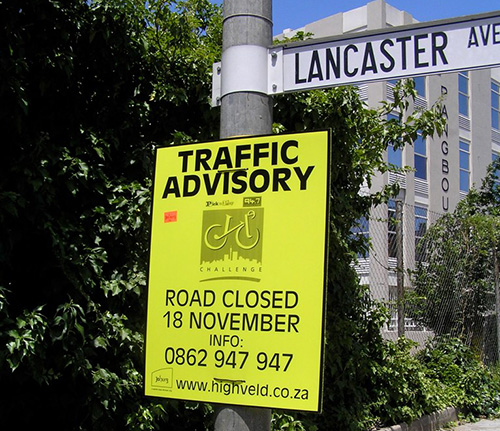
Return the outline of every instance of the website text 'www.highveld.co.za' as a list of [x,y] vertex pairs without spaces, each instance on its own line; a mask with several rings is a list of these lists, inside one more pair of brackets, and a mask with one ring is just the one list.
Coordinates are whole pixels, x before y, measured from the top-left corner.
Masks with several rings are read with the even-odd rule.
[[261,397],[268,397],[288,399],[305,400],[309,399],[309,389],[299,388],[278,387],[270,388],[268,384],[248,384],[241,380],[230,380],[214,379],[212,382],[182,379],[176,379],[176,385],[177,389],[192,391],[218,393],[223,394],[227,396],[232,395],[246,395],[252,397],[256,396]]

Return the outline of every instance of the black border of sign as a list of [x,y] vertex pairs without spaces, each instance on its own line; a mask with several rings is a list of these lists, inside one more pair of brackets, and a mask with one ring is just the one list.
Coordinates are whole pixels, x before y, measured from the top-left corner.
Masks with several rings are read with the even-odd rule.
[[[295,411],[305,411],[313,413],[321,413],[323,406],[324,382],[325,352],[325,336],[327,309],[329,249],[330,229],[331,183],[332,157],[332,129],[320,129],[303,132],[291,132],[276,134],[271,134],[240,136],[235,137],[198,142],[189,142],[178,144],[154,146],[154,159],[151,192],[150,218],[149,216],[150,228],[146,285],[146,319],[145,326],[143,359],[144,357],[143,396],[150,398],[173,399],[184,401],[202,402],[217,405],[229,405],[229,404],[213,402],[199,399],[186,399],[170,397],[164,397],[145,394],[146,388],[146,367],[147,321],[150,285],[149,280],[150,275],[151,253],[152,229],[154,209],[154,198],[156,174],[157,152],[159,149],[179,147],[187,145],[199,145],[228,141],[237,141],[251,138],[284,136],[289,135],[296,135],[323,132],[327,132],[327,165],[326,180],[325,231],[324,263],[323,286],[323,312],[321,332],[321,345],[319,377],[319,389],[317,410],[302,410],[288,409]],[[283,407],[278,407],[268,406],[264,407],[232,403],[235,405],[257,408],[275,408],[280,409]]]

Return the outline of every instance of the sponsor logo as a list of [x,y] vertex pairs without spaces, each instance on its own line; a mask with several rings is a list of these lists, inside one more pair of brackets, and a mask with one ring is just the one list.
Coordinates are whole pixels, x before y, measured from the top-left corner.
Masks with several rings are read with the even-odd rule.
[[213,263],[246,261],[256,263],[262,263],[263,223],[263,208],[252,207],[239,209],[207,210],[203,212],[201,247],[201,264]]
[[160,369],[153,372],[151,378],[151,386],[154,388],[164,389],[167,388],[172,388],[173,384],[173,368],[163,368],[165,369]]

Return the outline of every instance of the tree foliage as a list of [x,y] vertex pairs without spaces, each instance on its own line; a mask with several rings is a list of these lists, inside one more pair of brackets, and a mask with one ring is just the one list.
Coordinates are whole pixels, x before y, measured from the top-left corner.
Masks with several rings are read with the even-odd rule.
[[[367,286],[361,286],[352,264],[359,252],[363,252],[369,246],[366,242],[351,234],[351,229],[373,206],[385,202],[398,191],[396,186],[388,186],[371,194],[360,192],[364,185],[370,186],[374,175],[386,172],[390,169],[384,157],[384,151],[389,144],[399,147],[413,144],[419,129],[427,136],[441,131],[444,124],[437,105],[428,111],[407,112],[408,101],[416,95],[412,80],[399,83],[394,92],[394,102],[383,104],[378,110],[366,108],[354,87],[345,87],[322,91],[295,94],[279,98],[275,106],[275,117],[281,129],[297,131],[331,127],[333,136],[332,149],[329,257],[327,320],[326,332],[325,391],[324,395],[323,414],[305,416],[304,421],[313,429],[329,429],[333,420],[339,429],[350,430],[370,429],[379,420],[395,419],[380,413],[380,405],[375,402],[381,395],[381,387],[386,387],[385,374],[381,371],[387,358],[387,347],[381,338],[381,328],[387,318],[385,310],[371,299]],[[388,120],[386,115],[392,112],[399,116],[398,121]]]
[[[192,139],[209,138],[214,130],[209,120],[216,115],[209,108],[209,64],[218,53],[211,50],[209,26],[219,26],[217,10],[206,1],[167,2],[161,11],[146,8],[145,3],[121,1],[28,0],[0,2],[0,82],[2,145],[0,192],[0,312],[0,375],[3,396],[0,411],[1,428],[25,428],[36,423],[62,429],[150,429],[167,420],[175,429],[196,429],[207,413],[176,402],[165,406],[142,396],[143,342],[152,145],[175,141],[191,134]],[[161,13],[154,28],[150,22]],[[149,2],[151,8],[162,3]]]
[[[419,254],[422,258],[414,274],[416,303],[415,317],[439,335],[448,334],[459,337],[467,344],[479,347],[482,340],[485,318],[493,319],[495,314],[495,265],[500,247],[500,194],[498,173],[500,165],[498,160],[491,164],[480,189],[471,189],[465,199],[460,202],[454,212],[443,216],[429,229],[419,246]],[[494,356],[494,352],[489,353]]]
[[500,375],[498,367],[486,367],[477,352],[465,345],[460,339],[447,336],[437,336],[428,342],[424,349],[419,352],[416,358],[419,362],[426,379],[437,382],[438,394],[446,406],[453,405],[460,410],[461,415],[471,418],[485,416],[498,416],[500,409],[500,399],[498,395],[500,391]]

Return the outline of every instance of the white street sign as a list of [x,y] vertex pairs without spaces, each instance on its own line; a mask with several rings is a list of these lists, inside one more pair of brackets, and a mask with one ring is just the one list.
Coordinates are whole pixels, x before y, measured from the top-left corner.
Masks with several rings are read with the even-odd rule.
[[[267,94],[276,94],[383,80],[494,67],[500,66],[500,11],[439,21],[421,23],[323,39],[319,39],[271,47],[268,51],[268,61],[267,86]],[[235,66],[233,61],[230,67],[225,69],[224,59],[221,66],[222,80]],[[220,74],[214,74],[214,89],[222,87],[216,81],[221,78]],[[214,90],[214,106],[217,98],[231,93],[221,91],[219,95]],[[239,68],[245,69],[247,65],[239,64]],[[240,56],[243,62],[246,56]]]

